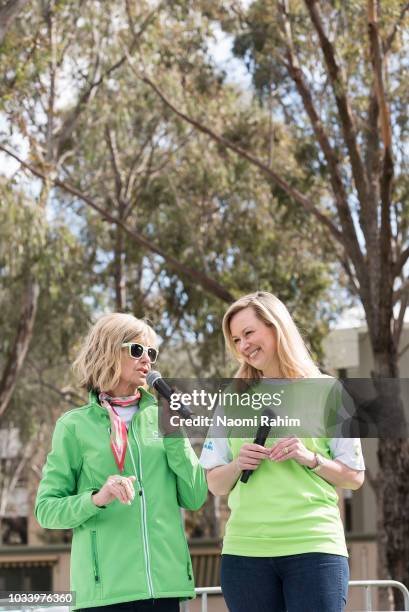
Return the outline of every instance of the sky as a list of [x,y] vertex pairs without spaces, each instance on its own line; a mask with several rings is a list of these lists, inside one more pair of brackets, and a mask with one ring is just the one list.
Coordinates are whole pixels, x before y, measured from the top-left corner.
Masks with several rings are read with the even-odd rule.
[[250,89],[251,85],[251,76],[242,61],[234,57],[232,53],[233,37],[222,31],[220,27],[214,27],[214,38],[209,45],[209,52],[218,67],[226,72],[226,82],[238,84],[244,89]]

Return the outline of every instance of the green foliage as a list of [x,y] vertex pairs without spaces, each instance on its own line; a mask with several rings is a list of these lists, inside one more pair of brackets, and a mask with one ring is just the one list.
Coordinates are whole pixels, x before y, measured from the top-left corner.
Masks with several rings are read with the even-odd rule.
[[39,426],[61,400],[60,394],[62,387],[73,385],[69,370],[73,355],[74,344],[85,330],[90,316],[90,311],[85,298],[93,294],[84,264],[85,252],[72,232],[64,225],[48,221],[43,210],[17,186],[3,183],[1,184],[0,219],[1,236],[0,259],[1,288],[0,297],[0,325],[2,330],[0,367],[3,366],[14,339],[20,315],[20,306],[25,284],[27,270],[40,284],[40,295],[32,342],[9,409],[5,418],[22,426],[23,439],[36,433]]
[[[288,127],[300,127],[304,137],[309,133],[311,153],[316,160],[319,150],[294,85],[288,73],[284,30],[278,1],[270,0],[256,0],[250,4],[247,10],[238,16],[229,12],[218,16],[221,26],[234,37],[233,51],[236,56],[244,61],[251,75],[255,90],[264,104],[273,96],[273,115],[283,116]],[[365,3],[351,1],[345,2],[332,1],[320,4],[324,27],[336,49],[336,54],[347,89],[352,109],[358,119],[357,128],[366,134],[368,118],[368,97],[374,85],[374,77],[368,48],[367,11]],[[339,156],[346,155],[340,123],[318,39],[310,20],[304,2],[290,1],[289,18],[291,23],[294,52],[302,69],[327,132],[334,143],[339,149]],[[407,34],[408,14],[398,26],[387,62],[388,73],[387,94],[391,108],[392,124],[402,127],[401,136],[407,140],[408,117],[407,110],[408,89]],[[404,3],[396,0],[381,4],[380,13],[380,34],[385,44],[399,20]]]
[[[235,21],[226,9],[210,2],[195,6],[187,2],[172,2],[154,12],[150,3],[128,4],[128,13],[119,1],[102,6],[100,2],[77,3],[69,1],[49,4],[50,13],[39,3],[31,8],[31,23],[19,19],[6,44],[13,57],[8,66],[9,91],[2,101],[11,129],[34,138],[38,146],[30,151],[36,162],[39,149],[49,162],[60,163],[60,176],[177,260],[216,279],[235,296],[260,288],[273,291],[288,303],[316,354],[332,312],[326,301],[334,270],[322,262],[334,260],[328,242],[311,220],[246,162],[197,133],[167,109],[147,85],[137,78],[142,66],[178,105],[196,118],[218,129],[224,136],[267,160],[293,184],[321,195],[325,191],[311,140],[299,141],[295,126],[289,128],[281,118],[272,119],[258,100],[250,101],[239,89],[228,84],[208,52],[216,15],[233,28]],[[62,190],[54,190],[45,210],[28,201],[9,215],[33,215],[28,220],[15,216],[5,228],[9,237],[12,222],[22,226],[18,239],[22,253],[19,266],[34,261],[42,289],[34,346],[27,363],[40,363],[48,381],[55,376],[54,366],[65,373],[59,386],[72,383],[66,365],[74,353],[76,341],[88,324],[100,311],[118,309],[118,274],[126,290],[121,308],[150,318],[164,340],[165,351],[186,346],[195,362],[187,366],[211,374],[231,373],[231,364],[226,364],[220,325],[225,306],[158,256],[142,248],[119,228],[108,223],[85,204]],[[73,112],[77,112],[73,128],[58,142],[59,131]],[[29,367],[15,396],[19,402],[34,368]],[[76,103],[94,80],[99,84],[79,109]],[[54,82],[55,97],[52,118],[49,114],[51,74]],[[266,29],[260,28],[257,45],[261,53]],[[177,362],[161,363],[161,368],[170,372]],[[15,284],[13,301],[17,304],[21,285]],[[123,62],[124,46],[132,50],[130,58]],[[11,189],[12,197],[25,200],[15,187]],[[4,283],[16,282],[15,277],[8,271]],[[132,34],[142,29],[136,48]],[[102,74],[114,66],[109,75],[98,81]],[[50,125],[56,140],[50,141]],[[14,80],[20,70],[21,80]]]
[[[149,74],[179,108],[271,165],[295,187],[325,198],[324,169],[312,141],[283,115],[275,116],[263,106],[271,92],[271,78],[282,78],[274,63],[267,62],[257,77],[260,95],[253,101],[241,87],[230,85],[208,51],[214,38],[214,18],[221,19],[224,28],[236,28],[236,16],[215,1],[154,3],[143,0],[137,3],[66,0],[35,0],[8,33],[0,57],[0,71],[3,77],[1,140],[13,148],[28,149],[27,160],[47,174],[51,171],[94,201],[100,207],[183,264],[216,280],[236,297],[260,289],[270,290],[286,302],[317,359],[320,355],[320,342],[337,308],[328,302],[335,276],[334,255],[325,234],[285,194],[261,175],[253,166],[197,132],[169,110],[139,77]],[[108,222],[82,200],[49,184],[40,195],[37,178],[32,184],[0,181],[0,324],[2,329],[0,372],[15,337],[27,270],[40,283],[40,296],[32,341],[2,426],[18,425],[24,443],[35,439],[44,450],[56,419],[62,411],[81,404],[85,394],[77,389],[70,368],[80,340],[90,325],[102,312],[122,310],[149,318],[162,339],[159,369],[167,376],[230,376],[237,366],[226,357],[220,324],[227,305],[176,269],[167,260],[142,247],[117,225]],[[270,24],[261,28],[256,45],[259,55],[266,47]],[[251,33],[235,48],[250,58]]]

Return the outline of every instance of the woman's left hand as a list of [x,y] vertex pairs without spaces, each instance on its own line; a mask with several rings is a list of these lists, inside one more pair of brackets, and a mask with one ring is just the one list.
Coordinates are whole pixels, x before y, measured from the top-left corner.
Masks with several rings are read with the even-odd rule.
[[311,468],[315,466],[316,461],[314,453],[306,448],[299,438],[295,437],[287,437],[281,439],[271,450],[269,457],[272,460],[278,462],[282,462],[292,458],[300,464]]

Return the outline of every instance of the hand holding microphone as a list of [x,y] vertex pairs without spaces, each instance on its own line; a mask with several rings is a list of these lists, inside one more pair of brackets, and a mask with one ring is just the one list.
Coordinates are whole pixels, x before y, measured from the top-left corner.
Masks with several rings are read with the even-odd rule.
[[170,419],[175,416],[182,418],[190,418],[194,413],[187,407],[180,403],[180,406],[177,410],[171,409],[169,404],[172,398],[172,395],[176,393],[162,377],[159,371],[150,371],[147,376],[146,380],[149,386],[154,388],[165,400],[161,413],[161,419],[160,428],[165,435],[180,431],[180,426],[172,423]]
[[271,451],[271,449],[268,449],[258,444],[253,443],[249,443],[243,445],[240,449],[240,451],[237,459],[239,468],[243,473],[241,480],[243,482],[247,482],[248,478],[245,480],[243,480],[243,475],[248,472],[251,473],[258,467],[262,460],[268,458]]
[[[241,482],[246,483],[254,471],[258,466],[262,459],[268,458],[272,450],[264,448],[266,441],[271,429],[271,425],[265,425],[261,424],[258,429],[253,444],[245,444],[240,451],[239,458],[239,465],[244,467],[240,480]],[[270,408],[266,408],[260,417],[266,417],[270,420],[276,418],[274,411]]]

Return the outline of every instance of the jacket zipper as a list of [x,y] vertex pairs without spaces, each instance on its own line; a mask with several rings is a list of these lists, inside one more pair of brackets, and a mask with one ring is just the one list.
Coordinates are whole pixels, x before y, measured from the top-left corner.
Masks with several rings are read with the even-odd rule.
[[[192,570],[190,554],[188,545],[185,534],[183,523],[183,518],[181,523],[182,531],[182,536],[184,540],[185,545],[186,557],[186,563],[187,575],[190,582],[192,579]],[[183,515],[181,512],[181,519]]]
[[92,531],[91,534],[91,538],[92,554],[93,562],[94,578],[96,583],[100,583],[99,567],[98,560],[96,542],[96,531]]
[[[138,448],[138,452],[139,476],[140,474],[139,485],[140,489],[139,494],[141,500],[142,512],[142,519],[144,551],[147,575],[148,585],[151,599],[154,597],[154,593],[151,572],[150,568],[151,562],[150,556],[149,539],[147,525],[147,513],[145,497],[142,484],[143,480],[141,454],[141,450],[137,434],[134,428],[133,420],[131,427]],[[138,474],[131,447],[131,445],[128,446],[136,477],[138,478]]]

